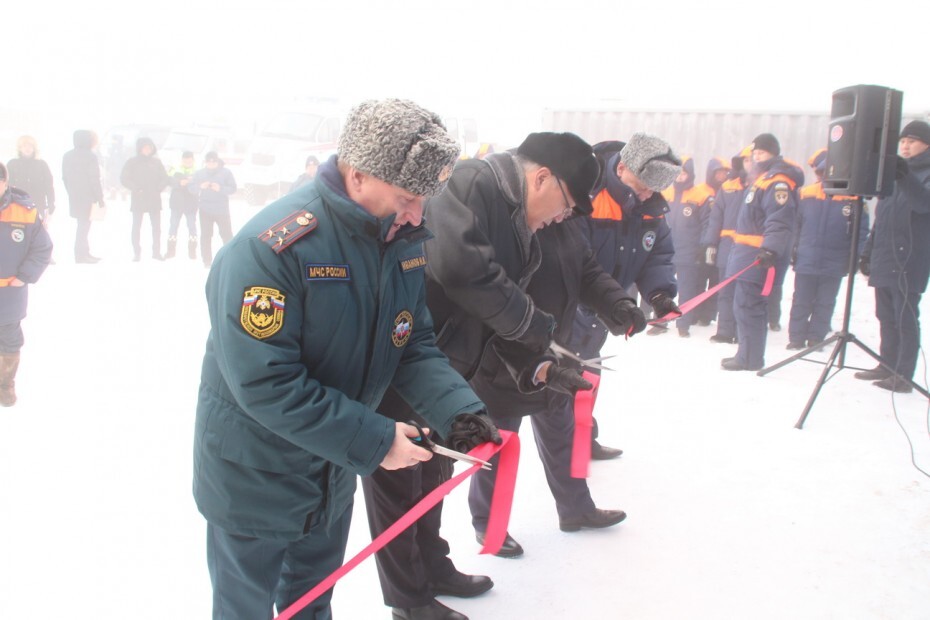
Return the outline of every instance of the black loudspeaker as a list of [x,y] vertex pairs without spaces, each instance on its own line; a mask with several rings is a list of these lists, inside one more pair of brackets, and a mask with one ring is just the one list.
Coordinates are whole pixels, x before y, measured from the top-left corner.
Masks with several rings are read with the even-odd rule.
[[902,113],[903,92],[884,87],[872,85],[858,85],[837,90],[833,93],[831,115],[829,127],[826,169],[823,181],[824,193],[831,194],[884,197],[893,193],[896,167],[896,157]]

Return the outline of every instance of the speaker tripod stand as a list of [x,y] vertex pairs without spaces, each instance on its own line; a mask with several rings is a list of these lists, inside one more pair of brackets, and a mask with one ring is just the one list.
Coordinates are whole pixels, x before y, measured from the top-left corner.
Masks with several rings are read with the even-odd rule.
[[[787,365],[829,345],[836,343],[829,357],[810,397],[794,428],[801,429],[820,391],[827,380],[845,368],[845,356],[847,343],[852,343],[874,359],[898,380],[906,383],[930,400],[930,392],[910,379],[897,374],[894,368],[883,360],[880,355],[861,342],[849,330],[854,285],[858,261],[858,247],[863,207],[863,199],[859,195],[854,202],[852,235],[848,266],[846,293],[842,328],[822,342],[807,348],[784,360],[757,372],[760,377]],[[830,374],[836,365],[836,373]]]

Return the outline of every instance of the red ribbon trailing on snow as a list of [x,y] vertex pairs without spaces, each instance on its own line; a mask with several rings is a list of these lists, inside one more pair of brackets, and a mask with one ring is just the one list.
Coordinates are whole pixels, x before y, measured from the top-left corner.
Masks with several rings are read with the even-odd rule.
[[[737,273],[704,292],[679,305],[682,314],[671,312],[664,316],[648,322],[651,325],[665,323],[678,318],[687,313],[708,299],[741,275],[753,267],[759,264],[758,259]],[[775,267],[769,267],[766,276],[761,295],[766,298],[771,292],[774,283],[775,271]]]
[[598,392],[600,376],[585,370],[581,375],[593,385],[592,390],[577,391],[574,400],[574,415],[575,425],[573,437],[573,444],[570,475],[574,478],[587,478],[589,474],[589,466],[591,458],[591,445],[593,425],[593,412]]
[[[502,444],[498,446],[489,442],[481,445],[470,451],[470,455],[485,460],[500,452],[485,541],[481,553],[496,553],[502,545],[507,532],[519,459],[520,447],[518,434],[501,429]],[[456,475],[429,493],[403,516],[378,536],[366,547],[278,615],[274,620],[289,620],[322,594],[334,586],[336,582],[373,554],[385,546],[437,504],[457,486],[479,469],[481,465],[475,465]],[[446,458],[436,456],[432,458]]]

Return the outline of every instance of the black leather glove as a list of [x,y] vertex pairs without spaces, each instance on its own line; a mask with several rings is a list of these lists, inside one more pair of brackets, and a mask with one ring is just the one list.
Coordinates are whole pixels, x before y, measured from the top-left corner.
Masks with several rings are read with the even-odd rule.
[[615,303],[611,310],[611,319],[613,324],[609,325],[612,335],[619,335],[623,334],[632,335],[640,332],[644,330],[646,326],[646,321],[645,316],[641,309],[636,305],[632,299],[624,298]]
[[456,415],[453,421],[452,428],[447,437],[447,441],[451,448],[457,451],[465,453],[478,446],[489,441],[499,445],[502,441],[499,431],[490,419],[486,412],[481,411],[477,413],[464,413]]
[[655,311],[656,317],[660,318],[665,316],[670,313],[682,314],[679,307],[668,294],[662,291],[658,291],[649,298],[649,302]]
[[778,256],[773,252],[764,248],[760,248],[760,250],[756,257],[760,268],[767,269],[771,267],[774,267]]
[[905,178],[909,172],[909,166],[906,159],[900,156],[896,156],[897,160],[896,162],[895,179],[899,181]]
[[539,309],[535,309],[527,330],[516,340],[535,354],[540,354],[546,351],[552,343],[553,334],[556,326],[555,320],[553,316]]
[[859,271],[865,276],[870,276],[870,255],[866,254],[862,254],[859,259]]
[[717,258],[717,247],[710,245],[704,248],[704,253],[703,262],[710,266],[715,266]]
[[556,364],[553,364],[548,368],[545,386],[559,392],[573,396],[579,390],[590,390],[593,386],[577,371],[573,369],[560,367]]

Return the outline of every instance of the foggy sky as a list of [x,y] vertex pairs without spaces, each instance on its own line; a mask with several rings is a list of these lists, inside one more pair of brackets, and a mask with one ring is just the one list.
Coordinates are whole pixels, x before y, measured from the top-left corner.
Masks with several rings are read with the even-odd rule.
[[402,96],[445,111],[463,109],[477,116],[503,116],[505,126],[524,118],[530,131],[541,108],[580,105],[634,108],[828,111],[834,89],[867,82],[904,90],[905,112],[930,111],[930,81],[926,80],[922,31],[909,31],[909,21],[926,22],[914,3],[890,0],[869,8],[855,8],[844,2],[744,2],[736,12],[729,2],[605,2],[593,0],[446,3],[426,2],[269,2],[165,0],[153,4],[88,1],[66,5],[48,0],[19,1],[4,10],[7,84],[16,88],[0,105],[7,131],[11,114],[28,126],[16,130],[36,134],[28,125],[98,128],[125,122],[172,122],[176,119],[255,116],[263,109],[285,106],[308,96],[334,96],[350,103],[369,97]]

